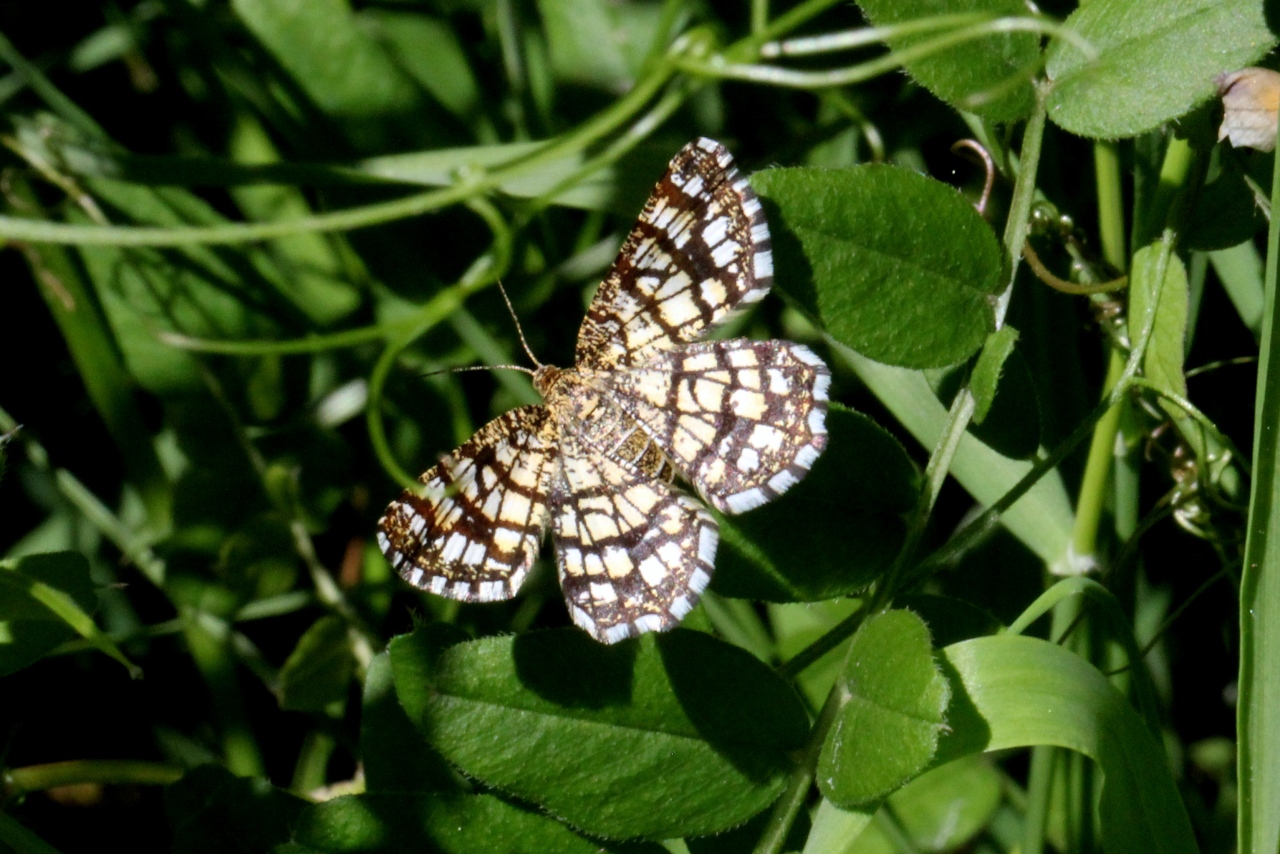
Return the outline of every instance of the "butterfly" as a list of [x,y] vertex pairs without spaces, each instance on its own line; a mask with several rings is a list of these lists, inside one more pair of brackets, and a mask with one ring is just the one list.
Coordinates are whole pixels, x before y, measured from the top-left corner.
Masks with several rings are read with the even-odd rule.
[[545,404],[515,408],[487,424],[389,505],[378,524],[379,547],[407,582],[444,597],[474,603],[515,597],[537,556],[549,526],[562,588],[572,621],[604,644],[673,627],[692,609],[711,578],[719,534],[717,521],[701,501],[677,484],[677,477],[723,514],[742,513],[775,498],[802,479],[828,442],[825,424],[830,374],[823,361],[803,345],[777,340],[701,340],[736,310],[762,299],[773,282],[771,240],[760,201],[721,144],[703,137],[688,144],[673,158],[591,303],[579,332],[573,368],[538,365],[532,379]]

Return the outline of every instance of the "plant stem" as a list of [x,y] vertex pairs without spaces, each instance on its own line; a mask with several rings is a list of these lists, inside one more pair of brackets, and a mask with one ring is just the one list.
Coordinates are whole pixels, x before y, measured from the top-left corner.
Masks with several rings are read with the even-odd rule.
[[[1096,551],[1098,530],[1106,498],[1106,490],[1121,414],[1120,405],[1111,406],[1095,425],[1077,503],[1076,517],[1070,554],[1062,570],[1063,574],[1073,575],[1096,567]],[[1125,363],[1124,357],[1117,350],[1110,350],[1108,372],[1104,383],[1103,398],[1109,399],[1112,391],[1123,374]]]
[[1125,230],[1122,187],[1118,147],[1115,141],[1096,141],[1094,146],[1095,172],[1100,242],[1104,259],[1117,270],[1126,270]]
[[778,854],[782,849],[794,820],[807,799],[812,786],[819,756],[827,735],[841,706],[840,694],[837,688],[833,686],[811,731],[802,755],[790,775],[787,787],[782,796],[774,805],[764,832],[752,854]]
[[1018,172],[1011,200],[1003,237],[1004,247],[1010,262],[1010,276],[1008,285],[997,301],[995,312],[995,325],[998,329],[1004,322],[1029,226],[1031,208],[1034,201],[1037,175],[1047,114],[1048,87],[1043,83],[1037,86],[1035,107],[1027,123],[1020,152]]
[[179,779],[184,773],[182,766],[168,763],[126,760],[71,760],[9,769],[5,771],[0,789],[5,799],[61,786],[89,783],[117,784],[167,785]]

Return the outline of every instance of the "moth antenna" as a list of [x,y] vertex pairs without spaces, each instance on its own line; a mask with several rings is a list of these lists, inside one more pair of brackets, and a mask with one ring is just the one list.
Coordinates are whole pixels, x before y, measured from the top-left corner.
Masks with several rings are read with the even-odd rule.
[[424,373],[420,375],[425,378],[444,374],[473,371],[490,371],[500,369],[510,369],[526,373],[533,376],[535,371],[523,366],[513,365],[496,365],[490,366],[487,365],[483,366],[473,366],[446,368]]
[[513,320],[520,340],[523,348],[535,366],[539,368],[543,367],[531,350],[524,336],[520,322],[505,289],[500,280],[496,283],[504,301]]

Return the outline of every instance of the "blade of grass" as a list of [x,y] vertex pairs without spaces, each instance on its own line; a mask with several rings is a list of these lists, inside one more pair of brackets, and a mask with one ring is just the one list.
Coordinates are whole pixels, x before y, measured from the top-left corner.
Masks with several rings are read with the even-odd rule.
[[[1280,849],[1280,682],[1275,675],[1280,672],[1280,538],[1269,535],[1280,531],[1280,501],[1276,501],[1280,468],[1280,355],[1280,339],[1276,338],[1277,270],[1280,259],[1280,218],[1272,217],[1268,231],[1264,304],[1255,411],[1253,477],[1240,597],[1241,644],[1237,716],[1239,809],[1237,851],[1270,854]],[[1280,167],[1273,172],[1272,210],[1280,199]]]
[[[135,401],[135,384],[119,357],[111,331],[70,253],[56,246],[24,246],[23,251],[34,279],[42,284],[40,291],[64,338],[85,389],[119,450],[130,480],[137,489],[155,529],[164,530],[169,524],[171,495],[167,479]],[[13,202],[34,216],[46,217],[29,185],[15,174],[9,181],[8,193]]]

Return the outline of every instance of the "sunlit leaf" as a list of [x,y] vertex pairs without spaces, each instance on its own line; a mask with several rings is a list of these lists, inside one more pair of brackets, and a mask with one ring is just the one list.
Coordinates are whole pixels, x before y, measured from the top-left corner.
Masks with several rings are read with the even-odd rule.
[[846,169],[772,168],[752,175],[752,183],[765,199],[773,238],[778,287],[818,319],[830,335],[870,359],[906,367],[940,367],[960,362],[978,350],[995,325],[990,298],[1003,286],[1001,251],[990,228],[969,202],[952,188],[904,168],[865,166]]
[[[940,98],[961,109],[979,114],[994,121],[1010,121],[1025,117],[1030,111],[1035,98],[1031,80],[1038,69],[1039,36],[1029,32],[994,32],[986,36],[950,46],[930,56],[909,61],[905,65],[907,72]],[[992,18],[1025,16],[1028,8],[1017,0],[859,0],[858,4],[873,24],[880,26],[906,23],[931,17],[971,13],[988,13]],[[947,29],[893,37],[888,43],[894,50],[901,51],[939,38]]]
[[662,838],[713,833],[739,824],[766,807],[783,790],[790,765],[789,752],[803,744],[807,720],[798,699],[779,677],[746,652],[698,632],[682,630],[611,646],[600,645],[575,628],[462,643],[439,652],[430,649],[422,631],[396,639],[390,649],[397,693],[408,715],[431,744],[468,775],[538,805],[584,830],[608,838]]
[[944,725],[950,690],[934,661],[928,631],[922,619],[907,610],[894,610],[870,617],[855,634],[839,683],[847,697],[824,744],[817,768],[817,784],[824,797],[839,807],[856,808],[870,805],[885,797],[928,766],[935,753]]
[[1157,4],[1139,0],[1094,0],[1081,6],[1067,18],[1065,25],[1076,30],[1098,54],[1092,58],[1071,42],[1058,39],[1049,50],[1045,72],[1053,83],[1048,116],[1064,129],[1092,139],[1135,136],[1177,118],[1216,93],[1215,76],[1246,66],[1266,53],[1275,42],[1264,14],[1264,0],[1163,0]]

